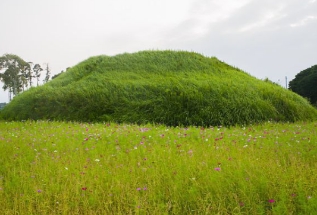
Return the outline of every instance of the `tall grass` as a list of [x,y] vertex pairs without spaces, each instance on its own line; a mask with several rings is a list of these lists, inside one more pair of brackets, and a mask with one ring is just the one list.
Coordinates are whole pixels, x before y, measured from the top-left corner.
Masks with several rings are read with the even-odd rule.
[[279,124],[268,122],[261,125],[242,127],[172,127],[145,125],[141,126],[125,124],[93,124],[64,122],[25,121],[27,122],[0,122],[0,206],[2,214],[152,214],[307,214],[314,214],[317,210],[317,172],[316,123]]
[[66,120],[88,122],[98,121],[100,122],[107,121],[144,124],[145,123],[160,123],[174,126],[181,125],[185,126],[190,125],[204,126],[217,125],[243,125],[251,123],[263,122],[272,119],[277,121],[292,122],[300,120],[312,120],[317,118],[317,110],[310,105],[305,99],[277,85],[259,80],[238,69],[232,67],[214,58],[209,58],[195,53],[187,52],[159,51],[145,51],[132,54],[123,54],[112,57],[104,56],[93,57],[77,65],[55,79],[43,86],[31,89],[15,97],[13,101],[8,104],[2,112],[2,117],[7,120],[44,119]]

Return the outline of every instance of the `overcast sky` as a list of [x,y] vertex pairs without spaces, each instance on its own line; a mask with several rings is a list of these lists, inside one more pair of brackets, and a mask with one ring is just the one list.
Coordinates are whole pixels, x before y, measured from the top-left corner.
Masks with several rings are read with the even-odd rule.
[[[214,56],[223,61],[239,68],[260,79],[268,78],[285,86],[285,75],[290,80],[294,78],[297,73],[317,63],[317,0],[147,0],[0,0],[0,56],[7,53],[16,54],[26,61],[43,64],[48,62],[54,75],[68,67],[73,66],[89,57],[97,55],[114,55],[126,52],[134,52],[142,50],[181,50],[194,51],[207,56]],[[0,89],[0,102],[8,102],[8,93]]]

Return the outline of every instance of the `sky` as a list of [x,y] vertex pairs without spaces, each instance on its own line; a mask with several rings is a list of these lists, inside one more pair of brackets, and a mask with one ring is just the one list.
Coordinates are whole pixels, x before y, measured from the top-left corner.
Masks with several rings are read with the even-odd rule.
[[[220,60],[239,68],[253,76],[262,79],[267,78],[286,87],[286,76],[288,81],[294,79],[296,74],[305,69],[317,64],[317,0],[185,0],[37,0],[0,0],[0,56],[7,53],[17,55],[27,62],[31,61],[43,65],[48,62],[53,75],[75,65],[91,56],[102,55],[107,55],[111,56],[122,53],[131,53],[143,50],[181,50],[197,52],[209,57],[216,57]],[[3,91],[0,83],[0,102],[8,102],[8,92]]]

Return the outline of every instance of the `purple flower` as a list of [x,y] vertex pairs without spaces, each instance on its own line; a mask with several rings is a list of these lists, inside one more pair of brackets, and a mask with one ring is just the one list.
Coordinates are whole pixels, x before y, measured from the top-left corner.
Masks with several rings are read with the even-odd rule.
[[140,188],[135,189],[138,191],[139,191],[142,189]]
[[39,190],[36,191],[39,193],[41,193],[43,191],[39,189]]
[[221,171],[221,168],[219,167],[214,168],[215,171]]

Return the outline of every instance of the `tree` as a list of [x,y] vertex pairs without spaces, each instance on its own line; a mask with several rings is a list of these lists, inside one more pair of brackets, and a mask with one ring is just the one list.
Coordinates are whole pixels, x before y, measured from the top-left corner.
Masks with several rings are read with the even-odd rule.
[[47,62],[45,70],[46,72],[45,79],[44,77],[43,83],[47,83],[49,81],[51,72],[50,73],[50,69],[48,64]]
[[43,70],[40,65],[41,64],[35,64],[33,68],[34,73],[35,73],[34,77],[36,78],[37,82],[37,87],[39,84],[39,79],[41,75],[41,71],[43,71]]
[[0,73],[0,79],[3,83],[3,89],[9,91],[9,98],[11,101],[12,95],[13,92],[13,96],[23,91],[28,84],[27,75],[27,73],[30,69],[30,65],[18,56],[16,55],[10,54],[6,54],[1,57],[0,58],[0,71],[4,69],[5,71],[2,73]]
[[317,65],[315,65],[311,67],[304,70],[297,74],[293,80],[289,82],[289,89],[298,94],[309,99],[312,104],[317,105]]
[[29,62],[27,63],[31,66],[28,68],[31,68],[27,71],[26,78],[28,78],[30,88],[31,86],[32,88],[32,78],[34,78],[34,73],[33,75],[34,72],[32,68],[33,62]]

